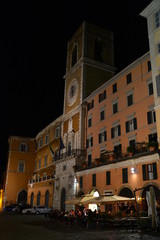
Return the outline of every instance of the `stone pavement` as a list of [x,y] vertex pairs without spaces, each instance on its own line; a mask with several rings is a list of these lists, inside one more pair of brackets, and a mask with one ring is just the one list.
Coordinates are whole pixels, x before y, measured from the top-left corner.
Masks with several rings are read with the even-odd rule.
[[0,214],[0,240],[44,240],[48,239],[55,240],[135,240],[139,239],[152,240],[156,240],[160,239],[160,234],[150,233],[143,233],[136,231],[116,230],[105,230],[89,229],[83,228],[77,225],[67,225],[64,223],[59,223],[54,220],[50,220],[49,218],[46,218],[42,215],[38,216],[32,215],[22,216],[24,215],[8,214]]

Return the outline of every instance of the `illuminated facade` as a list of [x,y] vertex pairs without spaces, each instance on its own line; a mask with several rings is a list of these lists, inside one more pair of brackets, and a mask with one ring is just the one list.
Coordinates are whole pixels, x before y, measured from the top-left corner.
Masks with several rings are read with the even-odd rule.
[[[159,155],[157,151],[150,152],[147,144],[151,141],[157,141],[157,132],[155,112],[155,107],[153,89],[150,54],[146,53],[145,55],[138,59],[104,84],[93,92],[89,97],[85,99],[88,103],[88,110],[86,116],[86,130],[85,128],[86,137],[87,159],[85,169],[82,165],[77,166],[76,174],[78,181],[77,188],[78,192],[82,192],[86,194],[94,191],[98,191],[99,195],[108,194],[114,194],[129,197],[134,197],[134,189],[141,189],[136,192],[137,199],[145,199],[145,195],[150,186],[154,186],[157,199],[160,205],[160,179],[159,174],[160,170],[159,163]],[[129,148],[133,150],[132,157],[129,152]],[[145,200],[140,207],[145,208]],[[105,210],[103,205],[103,211]]]
[[[143,200],[140,208],[145,209],[146,205],[145,199],[146,193],[150,186],[154,186],[158,205],[160,205],[160,172],[158,147],[152,151],[149,150],[147,143],[159,141],[160,133],[159,89],[160,87],[158,73],[159,65],[159,55],[154,55],[152,45],[159,47],[159,28],[156,29],[154,38],[150,40],[151,51],[142,56],[119,73],[115,75],[113,47],[113,34],[99,27],[83,21],[83,23],[68,42],[66,66],[63,115],[59,117],[37,134],[36,138],[30,140],[36,148],[32,153],[29,159],[32,163],[30,167],[30,173],[27,178],[24,176],[28,203],[35,205],[39,204],[44,205],[65,211],[75,208],[75,204],[65,204],[65,200],[70,201],[77,196],[90,193],[101,195],[114,194],[129,197],[133,197],[135,192],[138,199]],[[18,185],[13,180],[15,175],[19,179],[16,170],[18,161],[23,159],[20,155],[16,155],[11,147],[9,151],[8,165],[6,177],[6,188],[4,193],[5,201],[13,200],[17,201],[18,192],[23,188],[19,185],[24,181],[19,181]],[[150,6],[158,5],[158,1],[154,1],[142,14],[147,16]],[[152,17],[148,21],[150,28]],[[12,143],[18,138],[12,137]],[[101,210],[107,210],[104,205]],[[149,29],[149,36],[153,34]],[[129,149],[133,150],[130,156]],[[152,14],[156,14],[153,10]]]
[[27,201],[27,186],[28,182],[32,175],[34,170],[35,150],[35,139],[33,138],[28,138],[15,136],[11,136],[9,139],[9,145],[8,162],[6,174],[6,179],[4,193],[4,205],[6,205],[14,203],[26,203]]
[[159,150],[160,148],[160,1],[158,0],[154,0],[139,14],[147,19],[148,33],[151,60],[152,70],[152,75],[154,91],[155,107],[157,123],[157,131],[159,146]]

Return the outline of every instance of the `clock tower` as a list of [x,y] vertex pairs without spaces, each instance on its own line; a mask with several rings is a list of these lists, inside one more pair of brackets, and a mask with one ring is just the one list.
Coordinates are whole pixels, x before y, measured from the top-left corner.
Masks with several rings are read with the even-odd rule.
[[114,76],[115,72],[114,64],[113,37],[113,33],[107,30],[92,24],[84,21],[77,31],[68,43],[67,50],[66,75],[64,76],[65,80],[65,86],[64,109],[64,113],[66,114],[82,103],[87,96],[101,85]]
[[115,67],[114,69],[113,39],[113,35],[111,32],[87,22],[83,22],[68,43],[67,50],[66,73],[64,77],[65,81],[64,101],[64,105],[61,129],[61,136],[64,146],[60,151],[60,159],[54,162],[56,166],[55,177],[54,200],[53,204],[54,208],[65,212],[65,211],[75,207],[74,205],[66,205],[65,201],[73,198],[78,195],[76,185],[76,173],[74,167],[79,165],[86,160],[85,139],[85,117],[87,109],[85,100],[91,93],[108,80],[114,76]]

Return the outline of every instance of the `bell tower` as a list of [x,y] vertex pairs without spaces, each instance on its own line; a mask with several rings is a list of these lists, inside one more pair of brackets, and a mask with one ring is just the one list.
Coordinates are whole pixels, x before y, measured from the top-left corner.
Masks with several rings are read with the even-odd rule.
[[100,27],[84,21],[77,31],[75,33],[68,43],[67,50],[66,73],[64,77],[65,81],[64,111],[65,114],[69,112],[82,103],[84,99],[96,89],[108,80],[113,77],[115,73],[114,62],[114,51],[113,33],[107,30]]

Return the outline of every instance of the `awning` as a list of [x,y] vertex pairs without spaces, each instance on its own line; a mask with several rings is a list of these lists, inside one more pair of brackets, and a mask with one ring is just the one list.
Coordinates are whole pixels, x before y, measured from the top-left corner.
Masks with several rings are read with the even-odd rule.
[[111,203],[122,202],[135,201],[135,198],[131,198],[115,195],[110,195],[106,196],[102,196],[90,199],[86,202],[89,204],[93,203],[98,204],[102,204]]
[[98,197],[94,197],[93,195],[87,194],[87,195],[76,198],[75,198],[65,201],[66,204],[105,204],[109,203],[124,202],[135,201],[135,198],[131,198],[115,195],[110,195],[106,196],[102,195]]

